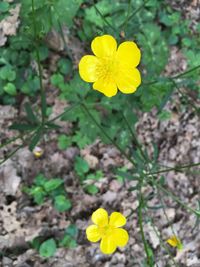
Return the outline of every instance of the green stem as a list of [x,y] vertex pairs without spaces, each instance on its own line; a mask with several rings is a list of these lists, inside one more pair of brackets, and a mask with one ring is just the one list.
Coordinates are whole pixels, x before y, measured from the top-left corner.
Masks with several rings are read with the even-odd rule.
[[200,217],[200,211],[197,211],[192,208],[188,206],[183,202],[176,196],[173,193],[162,186],[154,179],[153,182],[157,184],[155,185],[168,196],[170,196],[173,200],[179,204],[184,208],[192,213],[193,213],[198,217]]
[[190,69],[185,71],[185,72],[179,74],[172,77],[170,78],[173,79],[177,79],[181,77],[194,71],[200,68],[200,64]]
[[131,0],[129,0],[128,7],[127,15],[124,22],[122,23],[120,27],[125,30],[129,19],[131,7]]
[[147,261],[150,267],[153,267],[151,259],[151,255],[149,255],[149,251],[148,244],[145,238],[144,230],[143,225],[143,219],[142,212],[144,204],[144,200],[142,192],[143,181],[144,177],[142,177],[142,180],[140,182],[139,201],[138,214],[139,226],[142,240],[144,247],[145,252],[147,257]]
[[36,41],[36,56],[38,65],[39,77],[40,82],[41,100],[41,107],[42,123],[43,127],[45,123],[46,111],[46,97],[45,92],[42,81],[42,68],[40,62],[40,57],[38,48],[37,39],[37,34],[36,21],[35,17],[36,17],[35,13],[34,0],[32,0],[32,7],[33,21],[34,33]]
[[189,98],[188,100],[188,97],[184,94],[183,94],[177,85],[177,84],[172,78],[171,81],[179,93],[187,103],[187,104],[191,105],[191,106],[196,112],[198,116],[200,113],[199,107],[198,109],[195,105],[194,105],[192,101],[191,102]]
[[52,122],[60,118],[76,107],[82,103],[80,102],[78,102],[76,103],[68,108],[68,109],[58,115],[52,119],[47,122]]
[[155,226],[153,221],[151,217],[150,220],[150,222],[153,229],[160,242],[161,246],[166,250],[170,258],[174,265],[174,266],[178,267],[178,266],[173,257],[173,256],[163,241]]
[[123,156],[133,164],[134,167],[135,165],[135,163],[121,148],[106,132],[103,128],[96,120],[92,114],[90,112],[87,107],[84,103],[81,103],[82,108],[95,124],[101,131],[108,140],[120,151]]
[[116,32],[116,30],[108,21],[101,12],[96,6],[96,4],[94,4],[94,7],[96,11],[101,17],[106,24],[115,32]]
[[137,138],[130,125],[126,117],[122,111],[122,115],[123,119],[125,122],[132,136],[134,142],[136,146],[139,150],[144,160],[147,162],[149,161],[148,157],[146,156],[142,149],[142,147],[138,140],[137,139]]
[[13,151],[9,154],[2,160],[0,161],[0,165],[1,165],[10,158],[20,149],[23,147],[23,144],[19,146]]
[[[198,65],[194,67],[188,70],[187,70],[184,72],[171,77],[166,77],[164,78],[173,79],[177,79],[196,70],[200,68],[200,65]],[[145,83],[142,84],[145,85],[145,86],[155,84],[159,82],[159,80],[155,80]]]
[[120,28],[123,27],[125,28],[125,26],[129,20],[131,20],[136,14],[142,10],[142,9],[146,4],[149,0],[145,0],[142,5],[137,8],[132,14],[127,17],[126,21],[119,26]]
[[4,143],[0,145],[0,149],[15,141],[22,138],[22,135],[21,134],[17,136],[10,139]]
[[154,172],[149,172],[145,174],[149,176],[158,174],[167,172],[172,171],[176,171],[178,172],[182,170],[182,169],[189,168],[193,167],[198,166],[200,165],[200,162],[198,163],[191,164],[179,166],[171,168],[166,168],[166,169]]

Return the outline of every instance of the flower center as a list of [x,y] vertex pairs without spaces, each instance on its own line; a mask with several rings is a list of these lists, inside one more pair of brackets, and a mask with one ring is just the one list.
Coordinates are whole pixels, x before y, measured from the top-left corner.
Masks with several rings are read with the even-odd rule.
[[111,234],[113,230],[113,227],[112,227],[108,225],[105,225],[107,226],[101,227],[99,229],[99,233],[100,231],[101,236],[106,236]]
[[118,70],[118,63],[115,56],[111,56],[113,57],[109,57],[101,58],[100,61],[99,65],[97,67],[97,71],[99,78],[100,79],[104,79],[102,80],[108,81],[112,80],[116,77]]

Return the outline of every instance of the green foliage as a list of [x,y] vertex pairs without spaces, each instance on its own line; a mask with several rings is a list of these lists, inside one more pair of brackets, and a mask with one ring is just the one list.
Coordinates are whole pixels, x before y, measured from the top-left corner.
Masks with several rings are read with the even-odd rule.
[[59,136],[58,139],[58,147],[59,149],[64,150],[72,144],[72,140],[70,136],[67,136],[63,134]]
[[68,210],[72,207],[71,201],[67,198],[67,194],[65,190],[63,180],[59,178],[53,178],[48,180],[43,174],[40,174],[36,176],[34,180],[34,184],[29,188],[27,187],[25,188],[25,192],[29,195],[33,197],[35,203],[39,205],[43,204],[46,199],[49,198],[53,201],[54,205],[54,208],[59,212],[64,212]]
[[70,224],[65,230],[62,237],[58,239],[59,238],[52,238],[45,240],[44,237],[40,236],[37,237],[33,239],[30,243],[31,247],[39,251],[40,256],[46,258],[48,258],[54,256],[58,247],[62,247],[72,249],[76,247],[77,246],[77,242],[76,242],[78,235],[78,230],[75,224]]
[[50,239],[49,239],[42,243],[39,249],[40,256],[45,257],[43,258],[48,258],[53,256],[55,253],[57,248],[55,240],[52,238]]
[[77,229],[76,225],[70,224],[72,225],[69,225],[65,231],[65,233],[62,239],[60,240],[59,245],[61,247],[71,248],[75,248],[77,245],[76,241],[78,233],[78,229]]
[[83,177],[87,172],[88,174],[89,169],[89,165],[88,165],[87,161],[86,161],[82,158],[78,156],[77,156],[75,160],[75,164],[74,167],[77,174],[81,177]]
[[80,180],[81,183],[86,193],[87,192],[89,194],[94,195],[98,193],[99,191],[98,187],[95,184],[95,182],[99,180],[103,177],[103,172],[100,170],[95,171],[97,172],[90,172],[90,169],[88,163],[82,158],[78,156],[77,156],[75,160],[74,168],[77,175],[79,176]]

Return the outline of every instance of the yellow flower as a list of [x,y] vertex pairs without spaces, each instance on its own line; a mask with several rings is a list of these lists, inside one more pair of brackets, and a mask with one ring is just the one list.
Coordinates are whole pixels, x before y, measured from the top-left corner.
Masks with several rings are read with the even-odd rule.
[[184,247],[183,246],[179,238],[174,235],[170,237],[166,242],[173,247],[178,247],[176,248],[180,250]]
[[87,239],[92,242],[97,242],[101,239],[100,246],[100,250],[105,254],[109,254],[114,253],[118,246],[120,247],[124,247],[127,243],[129,239],[129,236],[126,230],[118,227],[123,227],[126,223],[126,219],[121,213],[117,212],[113,212],[110,216],[110,218],[109,219],[107,211],[102,208],[98,208],[95,212],[94,211],[91,218],[94,223],[94,225],[90,225],[86,230]]
[[135,92],[137,88],[141,83],[141,78],[140,73],[136,67],[140,63],[141,54],[139,49],[136,44],[132,41],[127,41],[120,44],[118,48],[116,40],[110,35],[102,35],[104,36],[97,37],[92,41],[91,46],[93,52],[95,56],[91,55],[87,55],[82,57],[79,64],[79,72],[81,77],[84,81],[93,83],[93,89],[99,91],[108,97],[116,95],[118,89],[123,93],[127,94]]

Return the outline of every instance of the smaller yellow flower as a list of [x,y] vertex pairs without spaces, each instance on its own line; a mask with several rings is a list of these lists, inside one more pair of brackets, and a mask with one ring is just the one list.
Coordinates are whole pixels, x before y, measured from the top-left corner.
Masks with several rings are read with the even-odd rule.
[[118,246],[119,247],[124,247],[127,243],[129,239],[129,236],[126,230],[118,227],[123,227],[126,223],[126,219],[122,214],[118,212],[113,212],[108,218],[108,214],[106,210],[102,208],[98,208],[95,212],[94,211],[91,218],[95,225],[91,225],[87,227],[86,232],[87,239],[92,242],[97,242],[101,239],[100,246],[100,250],[105,254],[109,254],[114,253]]
[[169,245],[173,247],[177,247],[178,250],[181,250],[183,248],[183,244],[181,242],[179,238],[174,235],[172,236],[166,241]]
[[45,151],[41,148],[36,146],[33,150],[33,155],[34,153],[35,158],[39,158],[42,157],[42,156],[44,152]]

